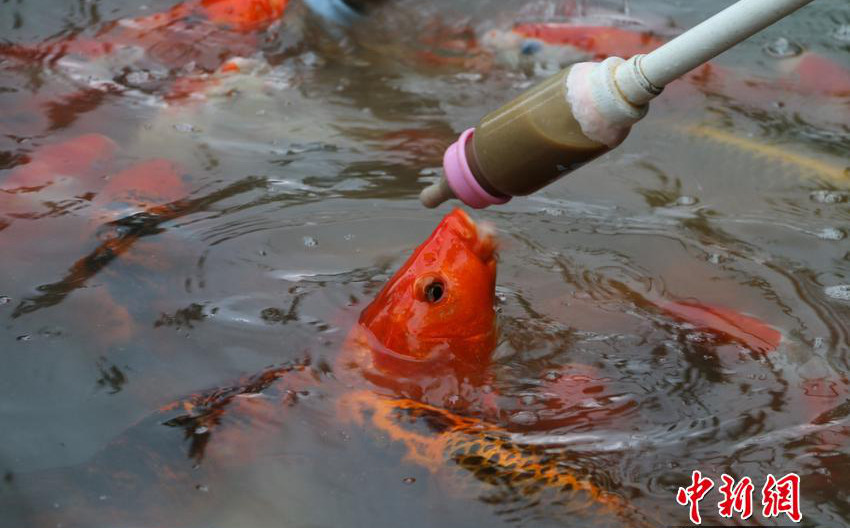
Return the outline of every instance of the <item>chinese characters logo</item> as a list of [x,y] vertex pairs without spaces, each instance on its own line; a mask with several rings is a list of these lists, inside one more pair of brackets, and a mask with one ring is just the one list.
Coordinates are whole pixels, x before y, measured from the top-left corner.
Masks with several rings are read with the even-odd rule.
[[[800,477],[794,473],[790,473],[778,479],[771,474],[767,475],[765,483],[761,490],[761,514],[766,518],[777,517],[785,513],[792,522],[799,523],[802,519],[800,508]],[[717,503],[719,516],[730,519],[736,512],[740,514],[740,519],[745,520],[753,516],[753,495],[755,488],[752,478],[744,477],[736,482],[734,478],[726,474],[721,474],[722,484],[717,488],[723,499]],[[702,522],[699,507],[699,503],[715,485],[713,480],[702,475],[700,471],[695,470],[692,474],[690,486],[678,488],[676,499],[678,504],[689,507],[689,516],[691,523],[698,525]]]

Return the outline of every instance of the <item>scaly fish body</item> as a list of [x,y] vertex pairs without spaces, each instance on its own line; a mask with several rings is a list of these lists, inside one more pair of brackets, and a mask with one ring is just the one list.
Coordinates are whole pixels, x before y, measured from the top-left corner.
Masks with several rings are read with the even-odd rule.
[[[575,467],[561,454],[552,452],[545,446],[526,443],[502,427],[474,418],[459,415],[445,409],[409,399],[382,396],[368,390],[347,394],[341,402],[353,420],[361,424],[366,422],[395,442],[403,444],[407,449],[406,460],[420,465],[435,473],[449,466],[454,466],[490,488],[505,492],[516,498],[531,500],[544,493],[566,494],[572,506],[600,507],[600,513],[605,512],[640,523],[645,517],[620,496],[610,490],[602,473]],[[427,432],[423,433],[412,426],[425,423]]]
[[[524,442],[520,436],[486,420],[459,414],[418,400],[382,394],[372,390],[356,390],[342,394],[337,402],[340,419],[370,429],[405,447],[405,460],[423,467],[433,474],[451,477],[450,486],[464,486],[477,496],[491,492],[501,493],[514,502],[519,500],[532,502],[549,493],[560,498],[559,502],[568,503],[571,511],[587,509],[601,515],[612,515],[636,525],[645,521],[645,515],[612,490],[604,470],[594,470],[547,446]],[[281,408],[297,404],[299,395],[310,386],[309,365],[293,364],[271,369],[237,384],[167,406],[161,410],[174,416],[164,424],[183,430],[189,445],[187,455],[196,462],[204,460],[227,465],[242,465],[253,450],[261,449],[263,422],[279,420]],[[243,431],[233,425],[253,424],[250,431]]]

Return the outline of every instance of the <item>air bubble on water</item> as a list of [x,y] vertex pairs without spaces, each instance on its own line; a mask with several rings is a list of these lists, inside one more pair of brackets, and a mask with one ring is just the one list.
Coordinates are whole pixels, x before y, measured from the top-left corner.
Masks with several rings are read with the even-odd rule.
[[813,348],[816,349],[821,349],[825,347],[826,343],[826,342],[825,338],[821,337],[815,337],[813,341]]
[[310,248],[315,247],[319,244],[318,243],[317,239],[311,236],[304,236],[303,238],[303,242],[304,246]]
[[320,56],[315,53],[311,52],[307,52],[300,55],[301,62],[306,66],[311,68],[320,66],[325,62]]
[[29,334],[23,334],[25,335],[21,335],[16,338],[17,341],[30,341],[32,338],[33,337]]
[[539,420],[537,414],[531,411],[520,411],[513,414],[510,418],[510,422],[519,425],[524,425],[528,426],[536,424]]
[[355,238],[355,235],[350,233],[343,236],[346,241],[349,241]]
[[196,485],[195,488],[198,491],[203,492],[205,493],[209,491],[209,488],[205,485],[204,485],[198,484],[200,485]]
[[412,484],[416,482],[416,479],[413,477],[405,477],[403,480],[402,479],[403,483],[408,485]]
[[711,338],[710,334],[698,331],[693,331],[686,334],[685,339],[690,342],[695,343],[703,343],[710,342]]
[[100,495],[99,498],[100,501],[103,501],[107,500],[108,496],[106,495]]
[[479,81],[484,77],[479,73],[473,73],[466,72],[462,73],[459,73],[455,75],[457,79],[468,82],[475,82]]
[[817,233],[818,238],[825,240],[836,241],[844,239],[846,237],[846,233],[841,229],[832,227],[828,227],[823,229]]
[[824,293],[831,298],[842,301],[846,301],[850,302],[850,284],[843,285],[839,285],[831,286],[824,288]]
[[708,262],[712,264],[718,265],[724,262],[725,258],[722,254],[717,253],[713,253],[708,256]]
[[840,24],[831,34],[832,38],[841,42],[850,42],[850,24]]
[[816,203],[827,204],[834,204],[847,202],[850,193],[840,191],[822,190],[817,190],[810,193],[810,199]]
[[0,296],[0,305],[3,305],[8,304],[12,301],[11,297],[5,296]]
[[587,409],[597,409],[603,407],[602,403],[594,399],[590,398],[582,401],[579,404],[580,407]]
[[774,58],[788,58],[798,56],[804,51],[802,46],[784,37],[780,37],[765,46],[764,49],[765,53]]
[[695,205],[698,201],[697,197],[689,196],[681,196],[675,201],[676,205],[683,206],[690,206]]
[[525,406],[530,406],[536,403],[537,399],[537,397],[533,394],[525,394],[520,397],[520,402]]
[[544,376],[545,381],[553,382],[557,380],[562,376],[559,372],[553,370],[549,370]]
[[126,76],[126,80],[128,84],[133,85],[140,85],[151,81],[151,76],[149,72],[142,70],[134,71],[130,73]]
[[547,215],[556,217],[564,215],[564,211],[560,209],[551,207],[547,207],[542,209],[542,212]]
[[173,125],[173,127],[176,131],[186,133],[196,132],[200,131],[190,123],[178,123]]

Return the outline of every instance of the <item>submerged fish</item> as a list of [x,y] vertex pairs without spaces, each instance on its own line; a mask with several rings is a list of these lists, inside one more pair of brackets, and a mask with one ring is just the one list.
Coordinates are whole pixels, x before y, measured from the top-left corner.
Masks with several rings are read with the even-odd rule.
[[[583,60],[597,61],[614,56],[626,59],[638,54],[647,54],[669,41],[675,33],[671,28],[645,24],[637,19],[628,18],[627,23],[621,17],[613,13],[589,19],[578,15],[546,20],[517,22],[509,29],[493,29],[483,35],[482,42],[491,52],[504,54],[510,52],[533,59],[538,56],[542,61],[554,60],[568,63]],[[750,103],[757,103],[788,92],[825,98],[847,96],[850,92],[850,70],[824,56],[810,51],[799,56],[780,60],[774,63],[775,78],[754,77],[751,72],[717,64],[713,61],[684,76],[687,82],[706,91],[721,94]]]
[[[150,159],[123,168],[116,159],[117,144],[101,134],[87,134],[59,142],[42,146],[27,154],[24,162],[4,174],[0,170],[0,247],[7,255],[6,262],[10,270],[45,256],[51,264],[66,265],[56,281],[47,284],[23,285],[19,303],[10,315],[15,318],[55,305],[76,291],[87,286],[88,281],[118,258],[144,264],[155,262],[160,258],[150,247],[143,249],[136,246],[140,239],[160,232],[159,225],[182,214],[188,193],[184,181],[183,169],[166,159]],[[118,304],[104,288],[98,292],[95,312],[86,315],[102,324],[93,341],[102,346],[125,343],[132,337],[134,324],[127,309]],[[63,263],[57,255],[74,255],[69,263]],[[51,244],[45,249],[44,240],[52,240]]]
[[289,0],[189,0],[177,4],[168,10],[143,17],[122,19],[105,24],[94,38],[76,35],[29,46],[6,44],[0,45],[0,55],[22,59],[35,60],[52,65],[66,55],[76,55],[91,59],[117,53],[123,48],[135,47],[161,65],[180,68],[193,61],[202,69],[214,70],[231,56],[240,54],[248,49],[255,50],[260,42],[258,32],[268,28],[283,16]]
[[268,36],[266,32],[283,17],[289,0],[186,0],[165,11],[142,17],[118,19],[101,24],[94,35],[77,32],[32,44],[0,43],[0,57],[4,70],[28,72],[35,64],[40,76],[54,76],[49,95],[34,94],[20,103],[26,106],[26,114],[20,118],[30,120],[46,117],[47,127],[52,130],[66,127],[81,115],[94,111],[111,97],[132,95],[145,102],[161,106],[164,99],[181,99],[208,88],[210,74],[238,70],[238,65],[233,59],[256,55]]

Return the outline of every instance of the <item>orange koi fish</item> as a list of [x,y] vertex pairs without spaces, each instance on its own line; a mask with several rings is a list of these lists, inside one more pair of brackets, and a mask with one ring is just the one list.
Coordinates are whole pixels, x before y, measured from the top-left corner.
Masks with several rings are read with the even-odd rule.
[[[135,474],[123,469],[110,494],[139,500],[139,490],[156,490],[148,478],[161,471],[169,476],[169,494],[183,486],[194,501],[197,473],[168,461],[202,463],[205,471],[241,467],[269,435],[277,435],[281,408],[294,405],[316,384],[336,381],[337,416],[342,422],[373,426],[391,441],[405,447],[407,460],[438,474],[472,475],[475,481],[510,495],[512,501],[534,503],[544,494],[556,493],[589,514],[613,516],[632,525],[649,526],[653,524],[620,494],[610,475],[566,453],[555,453],[522,437],[523,428],[507,424],[500,413],[501,396],[490,386],[489,371],[498,339],[497,315],[494,308],[498,245],[490,227],[477,224],[458,208],[447,215],[361,313],[332,369],[315,369],[307,362],[286,364],[243,379],[231,386],[223,387],[167,405],[105,451],[102,465],[95,461],[85,469],[87,478],[108,479],[110,474],[103,471],[115,460],[131,460],[135,469],[147,459],[154,470]],[[589,392],[598,393],[598,381],[590,367],[579,367],[541,387],[574,404]],[[162,424],[178,430],[188,449],[153,453],[136,438],[147,439]],[[701,315],[695,318],[701,329],[717,326],[714,320]],[[680,317],[694,319],[685,309],[677,309]],[[716,332],[734,333],[727,324]],[[769,336],[760,338],[759,345],[771,342]],[[550,429],[564,424],[544,423]],[[91,515],[103,515],[97,506]],[[714,314],[723,320],[729,313]]]
[[77,35],[51,40],[31,46],[0,43],[0,57],[7,57],[25,65],[33,62],[59,68],[65,74],[84,83],[87,90],[95,90],[100,93],[119,93],[127,89],[122,81],[115,81],[127,65],[144,64],[147,72],[152,61],[159,68],[182,73],[141,74],[141,80],[131,81],[130,86],[143,85],[169,94],[168,86],[189,76],[192,82],[183,82],[178,91],[184,90],[194,83],[199,89],[205,86],[201,79],[194,78],[219,70],[230,71],[234,66],[225,66],[231,58],[254,55],[258,50],[263,38],[262,32],[281,19],[285,12],[289,0],[187,0],[166,11],[143,17],[118,20],[104,24],[93,37]]
[[[407,459],[437,473],[450,465],[472,473],[479,480],[491,485],[504,486],[525,497],[549,489],[578,494],[604,511],[634,520],[643,517],[592,471],[569,471],[572,461],[552,456],[539,446],[525,444],[515,433],[526,429],[500,423],[500,396],[490,388],[488,374],[498,337],[495,309],[496,241],[490,228],[476,224],[459,208],[448,214],[424,243],[420,245],[361,314],[335,364],[336,377],[348,387],[366,388],[340,394],[338,405],[340,420],[372,425],[407,449]],[[217,464],[246,454],[245,444],[258,442],[256,434],[247,439],[243,431],[227,430],[224,424],[244,426],[246,413],[260,424],[276,415],[280,403],[292,404],[298,393],[313,382],[301,366],[289,366],[246,379],[244,383],[168,406],[167,410],[181,413],[169,423],[184,429],[193,446],[190,451],[196,460],[210,454]],[[765,353],[778,343],[776,332],[753,318],[726,310],[701,309],[694,305],[671,303],[665,308],[676,317]],[[599,381],[590,367],[566,368],[566,374],[544,385],[543,390],[565,400],[554,405],[576,403],[586,389],[596,391]],[[239,407],[241,418],[230,421],[225,412],[229,406]],[[565,424],[545,421],[538,425],[551,429]],[[262,392],[264,398],[239,398]],[[211,443],[209,435],[220,435],[218,443]],[[427,435],[416,424],[427,424]],[[203,431],[203,437],[194,437],[197,430]],[[229,445],[240,446],[235,453]]]
[[758,319],[724,307],[708,305],[692,301],[680,301],[678,302],[664,302],[659,305],[667,314],[699,329],[705,329],[715,334],[741,344],[751,351],[760,354],[765,354],[776,350],[782,342],[782,333]]
[[187,194],[179,168],[165,159],[148,160],[116,172],[114,162],[117,145],[110,139],[100,134],[87,134],[61,142],[42,146],[25,157],[24,162],[11,170],[4,179],[0,173],[0,221],[9,224],[16,220],[35,220],[85,210],[87,214],[79,216],[110,221],[116,219],[115,206],[120,203],[132,208],[136,212],[143,211],[184,198]]
[[663,44],[666,40],[649,31],[634,31],[611,26],[600,26],[578,25],[567,22],[543,22],[541,23],[521,23],[514,26],[512,32],[525,39],[534,39],[546,44],[556,46],[570,46],[578,49],[588,54],[592,60],[602,60],[611,56],[627,58],[637,54],[646,54]]
[[493,235],[484,227],[478,226],[460,208],[447,215],[428,239],[419,247],[374,300],[362,313],[351,337],[353,344],[366,344],[370,354],[360,361],[360,366],[368,370],[375,366],[382,370],[405,370],[411,375],[423,370],[432,371],[434,365],[445,365],[462,372],[479,371],[489,363],[496,341],[495,313],[496,245]]
[[[55,305],[86,284],[88,280],[106,268],[111,261],[126,254],[141,238],[158,232],[157,225],[177,215],[187,194],[181,169],[167,160],[160,159],[145,161],[116,172],[114,157],[118,147],[111,139],[99,134],[87,134],[58,143],[42,146],[25,157],[25,162],[11,170],[5,177],[0,172],[0,246],[13,259],[27,260],[44,253],[42,240],[79,241],[80,246],[90,248],[67,267],[63,277],[53,283],[40,285],[38,294],[22,298],[12,313],[13,319]],[[134,324],[127,309],[119,305],[105,289],[97,293],[96,312],[110,322],[97,336],[98,342],[105,345],[128,341],[132,335]],[[130,258],[144,262],[156,257],[145,251],[136,251]]]
[[155,25],[162,22],[169,23],[174,20],[194,15],[199,14],[218,26],[230,28],[240,31],[254,31],[264,29],[274,22],[281,19],[289,0],[199,0],[179,4],[163,15],[154,15],[145,19]]
[[229,57],[255,50],[258,43],[257,32],[266,29],[283,16],[289,0],[189,0],[178,4],[167,11],[133,19],[122,19],[106,24],[94,38],[68,37],[30,47],[26,46],[4,45],[0,48],[0,54],[26,60],[39,60],[52,64],[67,54],[77,54],[90,59],[110,54],[123,47],[138,46],[166,66],[181,67],[192,61],[201,61],[197,66],[212,71]]
[[790,74],[787,83],[790,89],[809,94],[842,97],[850,96],[850,71],[825,57],[812,52],[806,52],[798,57],[789,59],[779,66],[781,70]]
[[[577,18],[564,21],[522,22],[514,25],[508,33],[493,30],[483,39],[496,47],[505,46],[519,46],[521,53],[533,55],[545,47],[556,48],[569,48],[576,51],[575,60],[591,60],[598,61],[613,56],[628,58],[634,55],[649,53],[669,40],[669,36],[645,27],[637,29],[592,23]],[[684,77],[694,85],[705,86],[710,77],[712,91],[716,90],[756,101],[765,97],[763,91],[779,89],[796,93],[826,96],[845,96],[850,94],[850,71],[825,57],[812,52],[807,52],[798,57],[782,60],[775,70],[780,77],[778,85],[775,79],[754,79],[744,72],[710,63],[698,68]]]

